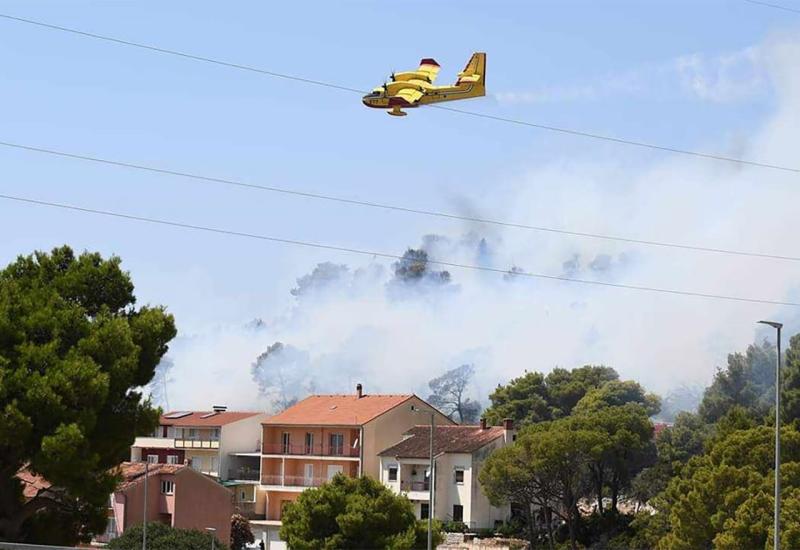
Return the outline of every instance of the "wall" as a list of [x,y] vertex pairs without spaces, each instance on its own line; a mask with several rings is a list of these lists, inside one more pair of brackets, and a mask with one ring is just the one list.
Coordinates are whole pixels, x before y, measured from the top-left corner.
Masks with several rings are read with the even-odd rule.
[[[411,410],[411,405],[424,409],[432,409],[432,407],[416,396],[412,396],[411,398],[364,425],[363,473],[376,479],[380,479],[380,462],[378,453],[400,441],[403,434],[415,425],[429,425],[431,415],[416,413]],[[456,424],[446,416],[437,411],[436,424]]]
[[[285,464],[283,473],[286,478],[293,478],[294,483],[300,484],[300,479],[305,477],[305,464],[313,464],[313,478],[316,483],[327,480],[328,474],[328,465],[337,465],[342,467],[342,473],[351,477],[356,477],[358,470],[358,462],[353,460],[336,460],[301,458],[287,458],[263,457],[261,472],[263,485],[275,485],[279,484],[278,480],[269,478],[267,476],[279,477],[281,473],[281,461]],[[292,484],[288,479],[286,484]]]
[[266,491],[266,520],[281,520],[281,507],[283,501],[295,501],[301,492]]
[[212,527],[217,529],[216,535],[219,540],[227,544],[230,539],[230,518],[233,513],[233,493],[215,481],[187,468],[179,471],[176,476],[175,499],[175,513],[173,517],[173,525],[178,528],[203,530],[207,527]]
[[359,430],[352,427],[335,427],[291,426],[287,427],[279,426],[263,426],[262,450],[263,454],[282,454],[282,434],[287,431],[290,435],[290,444],[293,454],[303,454],[305,445],[305,437],[308,432],[314,434],[314,441],[315,453],[323,452],[327,454],[329,447],[329,434],[336,433],[343,435],[343,453],[348,456],[358,456],[357,452],[351,452],[359,434]]
[[472,511],[472,516],[477,523],[476,527],[493,527],[496,521],[507,521],[510,517],[510,505],[506,505],[499,507],[492,506],[484,492],[478,478],[480,470],[491,452],[505,445],[504,440],[497,440],[491,444],[484,447],[473,453],[473,465],[471,493]]
[[233,423],[222,426],[220,434],[220,464],[219,468],[220,476],[223,480],[227,477],[229,468],[231,467],[229,454],[239,452],[258,452],[260,447],[261,431],[261,424],[268,416],[265,414],[260,414]]
[[167,463],[167,456],[172,455],[177,456],[177,460],[176,464],[183,464],[185,457],[185,451],[173,449],[149,448],[142,448],[140,454],[140,460],[143,461],[147,460],[147,455],[158,455],[158,463]]

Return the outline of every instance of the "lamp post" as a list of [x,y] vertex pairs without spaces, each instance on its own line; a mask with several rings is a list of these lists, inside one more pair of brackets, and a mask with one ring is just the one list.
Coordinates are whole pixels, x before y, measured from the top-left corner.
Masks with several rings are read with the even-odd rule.
[[781,370],[781,335],[782,323],[762,320],[758,322],[772,327],[776,329],[777,355],[776,366],[775,389],[775,472],[774,495],[774,550],[780,550],[780,522],[781,500],[780,459],[780,424]]
[[216,537],[215,539],[216,528],[210,527],[206,527],[205,530],[208,531],[211,536],[211,550],[215,550],[215,543]]
[[427,545],[427,550],[432,550],[432,525],[434,510],[434,450],[435,411],[428,409],[422,409],[413,405],[410,410],[415,413],[430,413],[430,419],[429,457],[429,501],[428,522]]
[[146,550],[147,528],[147,511],[148,489],[149,460],[147,458],[145,461],[144,490],[143,509],[143,519],[142,542],[142,550]]

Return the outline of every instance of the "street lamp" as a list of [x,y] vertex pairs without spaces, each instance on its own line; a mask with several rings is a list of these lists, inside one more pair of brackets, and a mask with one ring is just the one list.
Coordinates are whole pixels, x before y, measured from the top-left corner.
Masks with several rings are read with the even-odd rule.
[[209,532],[211,536],[211,550],[215,550],[215,543],[216,537],[215,539],[216,528],[210,527],[206,527],[205,530]]
[[781,364],[781,335],[782,323],[762,320],[758,322],[775,328],[777,333],[777,353],[775,387],[775,473],[774,496],[774,544],[773,549],[780,550],[780,522],[781,500],[780,461],[780,428]]
[[427,550],[432,550],[432,525],[434,510],[434,442],[435,417],[435,411],[431,409],[422,409],[412,404],[411,409],[412,412],[421,414],[426,413],[430,413],[430,427],[429,450],[429,501],[428,522],[427,545]]

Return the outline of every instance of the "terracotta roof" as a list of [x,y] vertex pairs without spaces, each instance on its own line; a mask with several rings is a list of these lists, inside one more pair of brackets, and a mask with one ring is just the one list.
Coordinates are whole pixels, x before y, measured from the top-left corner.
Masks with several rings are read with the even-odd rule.
[[172,426],[197,427],[217,427],[225,425],[261,414],[258,412],[239,412],[227,411],[214,414],[214,411],[184,411],[185,415],[178,418],[167,418],[170,416],[182,414],[182,411],[172,411],[161,416],[160,421],[160,425]]
[[[461,425],[451,426],[435,426],[434,435],[434,455],[445,453],[471,453],[493,441],[503,436],[504,431],[503,427],[490,427],[482,430],[479,426],[465,426]],[[416,426],[404,434],[410,437],[379,453],[381,455],[403,458],[428,458],[430,446],[430,426]]]
[[379,416],[413,397],[413,395],[364,395],[360,397],[354,395],[317,395],[311,396],[288,408],[282,412],[267,419],[263,424],[268,425],[301,425],[326,426],[330,425],[345,426],[360,426]]
[[32,473],[30,470],[22,469],[17,472],[16,477],[23,483],[23,495],[25,499],[30,499],[36,496],[41,489],[47,489],[51,487],[51,483],[40,475]]
[[[143,480],[145,472],[145,462],[124,462],[119,465],[118,470],[122,478],[117,488],[118,491],[124,491],[131,486]],[[157,464],[150,464],[148,470],[148,476],[164,474],[174,474],[187,466],[180,464],[167,464],[159,463]]]

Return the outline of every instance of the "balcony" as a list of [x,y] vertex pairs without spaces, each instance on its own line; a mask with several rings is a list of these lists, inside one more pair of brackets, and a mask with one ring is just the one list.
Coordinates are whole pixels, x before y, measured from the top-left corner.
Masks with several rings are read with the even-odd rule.
[[402,481],[401,484],[401,490],[406,492],[413,491],[429,491],[430,485],[428,481]]
[[228,470],[228,480],[254,481],[258,481],[260,472],[258,468],[253,468],[244,466],[246,467],[242,467]]
[[174,439],[174,447],[180,449],[203,449],[214,450],[219,449],[219,440],[199,439]]
[[264,475],[261,478],[261,484],[265,485],[285,487],[318,487],[327,482],[328,478],[316,477],[309,478],[301,476]]
[[304,445],[288,445],[280,443],[264,443],[263,448],[264,454],[271,454],[293,456],[317,456],[358,458],[360,455],[360,447],[317,445],[310,446]]

